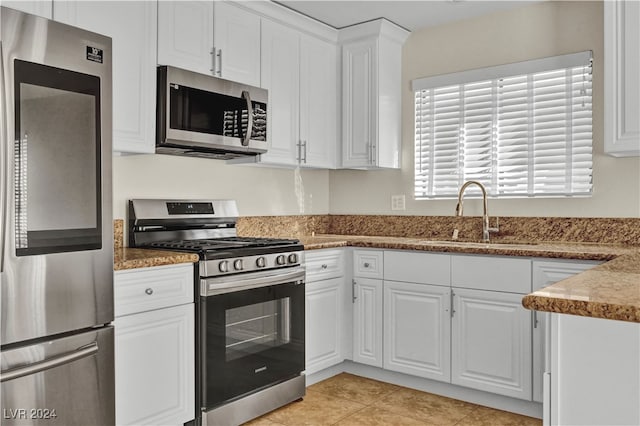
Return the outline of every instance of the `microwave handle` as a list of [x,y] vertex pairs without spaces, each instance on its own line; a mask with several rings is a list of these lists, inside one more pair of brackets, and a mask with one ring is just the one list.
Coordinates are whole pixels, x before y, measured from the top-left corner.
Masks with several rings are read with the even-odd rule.
[[247,129],[244,137],[242,140],[242,146],[248,146],[251,137],[253,126],[253,112],[251,99],[248,91],[244,90],[242,93],[242,99],[245,99],[247,105],[248,117]]

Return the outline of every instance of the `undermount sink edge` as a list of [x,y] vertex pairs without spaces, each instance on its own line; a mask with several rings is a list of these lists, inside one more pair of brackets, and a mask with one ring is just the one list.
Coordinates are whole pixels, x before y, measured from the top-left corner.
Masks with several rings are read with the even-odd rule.
[[475,241],[453,240],[420,240],[419,242],[422,244],[447,245],[466,246],[481,246],[485,247],[490,246],[501,246],[508,245],[515,246],[513,245],[532,246],[540,244],[536,242],[524,241],[491,241],[485,242],[477,240]]

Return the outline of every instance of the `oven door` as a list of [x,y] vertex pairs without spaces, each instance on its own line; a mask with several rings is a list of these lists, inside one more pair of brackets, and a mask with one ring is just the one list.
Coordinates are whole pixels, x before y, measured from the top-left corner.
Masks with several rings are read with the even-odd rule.
[[255,281],[252,288],[242,287],[237,291],[230,290],[224,293],[201,298],[201,352],[203,360],[203,380],[202,385],[204,406],[207,410],[267,387],[300,375],[305,368],[305,334],[304,271],[295,279],[287,278],[279,283],[273,283],[274,279],[272,274],[263,286]]

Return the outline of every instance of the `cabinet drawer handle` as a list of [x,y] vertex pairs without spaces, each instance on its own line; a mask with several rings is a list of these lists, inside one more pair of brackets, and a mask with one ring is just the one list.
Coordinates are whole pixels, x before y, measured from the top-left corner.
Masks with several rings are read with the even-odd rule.
[[151,288],[147,288],[145,291],[146,294],[148,295],[152,295],[153,293],[153,289]]
[[326,264],[322,264],[321,267],[323,269],[327,269],[328,267],[328,265]]
[[366,268],[369,268],[370,267],[370,263],[366,262],[362,265]]

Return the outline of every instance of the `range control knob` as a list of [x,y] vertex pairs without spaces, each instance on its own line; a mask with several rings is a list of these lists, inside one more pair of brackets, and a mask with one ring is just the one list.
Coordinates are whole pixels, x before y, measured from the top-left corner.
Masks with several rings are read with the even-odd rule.
[[289,254],[288,258],[288,262],[291,263],[297,263],[298,261],[298,255],[295,253],[291,253],[293,254]]
[[284,265],[286,262],[285,256],[283,255],[278,255],[276,258],[276,264],[279,265]]
[[256,266],[260,268],[262,268],[266,266],[266,260],[265,258],[261,256],[256,259]]
[[238,271],[243,269],[243,263],[242,259],[238,259],[234,261],[233,266],[235,270],[239,270]]
[[228,272],[229,264],[228,266],[228,261],[221,261],[218,266],[219,270],[221,273],[225,273]]

